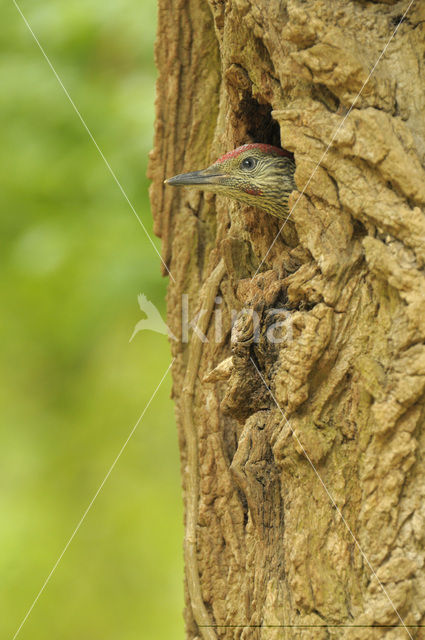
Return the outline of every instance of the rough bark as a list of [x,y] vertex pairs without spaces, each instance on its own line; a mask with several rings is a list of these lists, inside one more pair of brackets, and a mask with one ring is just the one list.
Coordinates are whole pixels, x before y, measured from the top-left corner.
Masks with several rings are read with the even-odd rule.
[[[162,238],[164,258],[173,274],[168,293],[168,324],[178,340],[172,342],[175,403],[180,440],[185,507],[186,621],[188,638],[325,638],[372,639],[425,638],[425,601],[424,547],[425,529],[425,411],[425,66],[425,4],[416,0],[366,85],[367,78],[408,4],[352,0],[159,0],[157,114],[155,144],[150,165],[155,232]],[[198,192],[165,187],[162,180],[177,173],[205,167],[220,154],[250,140],[279,144],[295,154],[297,191],[291,195],[292,218],[269,251],[280,222],[258,210]],[[267,340],[270,309],[282,307],[290,313],[291,331],[279,345]],[[206,344],[192,331],[189,343],[182,341],[182,294],[188,294],[190,319],[202,309],[199,328],[209,337]],[[260,316],[259,341],[253,340],[251,319],[245,315],[236,322],[231,341],[232,309],[253,308]],[[224,328],[221,338],[216,332],[220,318]],[[336,134],[354,100],[354,107]]]

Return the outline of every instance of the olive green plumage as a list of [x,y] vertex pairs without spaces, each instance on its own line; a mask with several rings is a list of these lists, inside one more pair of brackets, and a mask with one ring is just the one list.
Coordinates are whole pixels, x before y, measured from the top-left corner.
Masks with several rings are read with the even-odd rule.
[[296,187],[294,180],[295,164],[291,154],[286,151],[271,145],[257,143],[244,145],[228,153],[221,157],[207,169],[178,175],[165,181],[168,184],[175,186],[188,186],[227,196],[247,204],[258,207],[277,217],[286,219],[289,213],[288,204],[289,195]]

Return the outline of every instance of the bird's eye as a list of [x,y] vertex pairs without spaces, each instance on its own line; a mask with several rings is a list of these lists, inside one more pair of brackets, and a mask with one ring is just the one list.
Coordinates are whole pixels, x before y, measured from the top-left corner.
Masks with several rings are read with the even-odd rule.
[[241,164],[241,168],[245,170],[249,170],[253,169],[256,165],[257,164],[257,160],[255,158],[251,157],[247,157],[242,160]]

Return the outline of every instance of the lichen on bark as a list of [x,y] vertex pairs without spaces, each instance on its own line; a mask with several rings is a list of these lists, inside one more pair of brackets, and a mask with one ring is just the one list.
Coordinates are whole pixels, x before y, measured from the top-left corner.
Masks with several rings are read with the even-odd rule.
[[[379,2],[307,0],[159,0],[157,119],[150,171],[155,231],[163,240],[163,256],[174,277],[168,292],[168,323],[174,335],[182,337],[182,294],[187,294],[192,316],[202,309],[201,326],[209,342],[192,333],[191,342],[173,341],[173,390],[179,431],[186,519],[186,621],[188,638],[323,638],[372,639],[424,638],[425,610],[424,539],[425,359],[425,6],[415,1],[378,63],[374,66],[407,7],[407,2]],[[278,143],[295,154],[297,191],[291,195],[292,218],[280,235],[279,222],[261,211],[199,192],[175,191],[162,185],[165,177],[206,166],[220,154],[248,141]],[[273,345],[266,339],[271,308],[282,307],[291,317],[291,337]],[[253,341],[249,315],[239,319],[232,330],[232,310],[253,309],[260,320],[260,338]],[[223,330],[217,338],[216,320],[219,312]]]

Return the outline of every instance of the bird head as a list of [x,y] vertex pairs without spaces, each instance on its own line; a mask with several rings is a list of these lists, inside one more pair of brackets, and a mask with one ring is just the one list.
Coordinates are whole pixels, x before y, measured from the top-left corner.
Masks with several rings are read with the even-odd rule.
[[257,143],[244,145],[227,153],[216,160],[212,165],[205,169],[177,175],[166,180],[165,183],[174,186],[185,186],[204,190],[227,196],[247,204],[258,207],[280,218],[288,218],[288,199],[290,194],[296,187],[294,180],[295,166],[292,154],[280,148],[266,144]]

